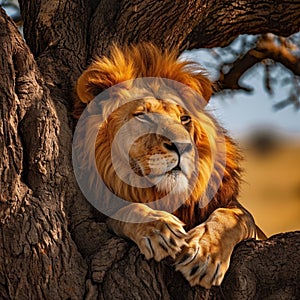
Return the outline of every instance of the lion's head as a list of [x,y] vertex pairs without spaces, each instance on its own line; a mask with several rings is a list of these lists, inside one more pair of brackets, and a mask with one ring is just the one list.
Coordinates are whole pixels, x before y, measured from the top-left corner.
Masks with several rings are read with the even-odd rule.
[[[114,163],[118,165],[122,178],[127,177],[129,172],[124,163],[128,158],[131,169],[135,178],[132,183],[134,186],[134,181],[146,179],[159,193],[168,193],[174,189],[178,190],[178,193],[186,191],[195,168],[195,150],[193,144],[193,124],[190,116],[183,108],[178,105],[154,98],[148,98],[134,101],[122,106],[118,111],[112,114],[111,124],[108,123],[108,132],[112,129],[112,133],[109,137],[111,144],[116,137],[116,130],[122,130],[118,138],[119,149]],[[134,134],[134,139],[129,137]],[[126,128],[122,128],[126,122]]]
[[[212,89],[209,80],[203,75],[203,71],[197,72],[194,64],[177,60],[175,53],[163,53],[150,43],[132,47],[127,47],[122,51],[114,46],[110,57],[98,58],[78,80],[77,91],[81,103],[77,102],[75,106],[75,115],[79,117],[84,107],[82,103],[88,104],[95,96],[105,89],[118,84],[118,88],[109,92],[107,98],[101,102],[101,112],[104,116],[96,138],[95,155],[98,170],[108,188],[119,197],[131,202],[150,203],[172,194],[165,201],[165,205],[175,208],[171,211],[191,228],[202,221],[217,207],[227,205],[237,195],[239,175],[238,155],[234,145],[209,114],[205,113],[203,105],[197,105],[201,98],[208,102]],[[136,80],[143,77],[151,78],[148,80]]]

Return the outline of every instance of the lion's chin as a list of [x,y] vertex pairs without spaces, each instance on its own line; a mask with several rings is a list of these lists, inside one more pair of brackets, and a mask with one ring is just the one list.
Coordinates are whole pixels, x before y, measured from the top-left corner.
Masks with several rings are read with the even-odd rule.
[[155,186],[159,193],[165,193],[170,194],[168,193],[177,194],[187,194],[189,189],[188,179],[187,178],[182,172],[177,170],[173,170],[165,174],[154,176],[148,179],[155,185]]

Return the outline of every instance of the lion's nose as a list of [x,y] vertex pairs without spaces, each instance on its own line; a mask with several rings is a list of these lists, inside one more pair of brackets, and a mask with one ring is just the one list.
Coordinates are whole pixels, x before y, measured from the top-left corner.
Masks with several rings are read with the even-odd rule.
[[163,145],[164,147],[170,151],[174,151],[179,153],[180,155],[184,153],[184,152],[188,152],[191,151],[192,147],[192,145],[191,143],[179,142],[165,142]]
[[182,154],[186,152],[187,152],[191,151],[192,147],[192,144],[190,143],[175,143],[175,144],[177,148],[179,153]]

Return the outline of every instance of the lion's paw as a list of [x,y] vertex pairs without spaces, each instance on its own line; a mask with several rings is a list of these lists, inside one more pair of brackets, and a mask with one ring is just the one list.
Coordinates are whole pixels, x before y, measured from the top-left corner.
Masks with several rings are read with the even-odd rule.
[[185,240],[187,234],[183,228],[184,224],[180,220],[174,216],[166,212],[160,211],[155,211],[151,217],[155,220],[147,223],[140,223],[135,233],[136,235],[134,240],[139,247],[141,252],[145,255],[146,259],[154,258],[157,262],[161,260],[168,256],[170,256],[174,259],[184,246],[188,245]]
[[191,230],[188,234],[188,246],[183,248],[182,252],[177,256],[175,266],[176,264],[176,270],[180,271],[189,282],[191,286],[200,285],[208,289],[215,285],[220,285],[229,266],[230,257],[233,247],[226,247],[218,237],[208,230],[206,225],[204,224]]

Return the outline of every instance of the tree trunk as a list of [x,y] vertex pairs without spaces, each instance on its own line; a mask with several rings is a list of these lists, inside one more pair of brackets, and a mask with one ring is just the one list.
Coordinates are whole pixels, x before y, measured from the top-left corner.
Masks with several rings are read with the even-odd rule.
[[[70,115],[74,96],[73,89],[77,78],[93,56],[107,53],[109,45],[114,41],[125,43],[149,40],[161,46],[183,50],[192,47],[223,46],[240,33],[277,32],[287,35],[299,30],[300,2],[281,1],[277,6],[271,1],[251,1],[242,15],[239,7],[232,1],[121,1],[115,0],[91,1],[37,1],[21,0],[20,4],[24,22],[25,43],[11,20],[1,10],[0,21],[1,63],[0,110],[0,172],[1,176],[0,215],[0,299],[216,299],[299,299],[300,276],[299,272],[300,250],[300,233],[288,233],[276,236],[264,242],[252,241],[242,243],[235,251],[230,269],[221,288],[214,288],[208,291],[200,287],[191,288],[179,272],[175,272],[171,261],[167,259],[160,263],[145,260],[135,245],[110,234],[102,220],[81,194],[73,173],[71,159],[72,132],[75,126]],[[268,14],[258,10],[260,4],[269,9]],[[277,22],[280,15],[285,17],[284,22]],[[232,15],[233,30],[228,29]],[[250,24],[254,14],[256,22]],[[271,9],[275,12],[271,19]]]
[[[1,59],[0,119],[1,139],[0,168],[1,172],[1,216],[0,295],[0,299],[50,299],[83,298],[85,278],[87,271],[86,263],[79,253],[68,228],[68,206],[70,202],[78,193],[71,167],[71,156],[70,147],[65,144],[71,145],[71,130],[68,124],[67,107],[59,102],[59,94],[54,102],[46,84],[29,49],[20,35],[12,21],[7,18],[1,9],[0,25]],[[71,189],[64,189],[67,183]]]

